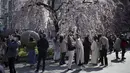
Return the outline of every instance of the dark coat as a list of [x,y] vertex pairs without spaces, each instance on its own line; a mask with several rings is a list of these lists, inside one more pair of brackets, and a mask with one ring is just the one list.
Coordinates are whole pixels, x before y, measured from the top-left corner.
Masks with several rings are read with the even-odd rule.
[[37,42],[37,46],[38,48],[39,54],[42,54],[45,55],[42,53],[47,52],[48,47],[49,49],[49,44],[46,38],[42,38]]
[[7,57],[16,57],[17,53],[17,49],[19,45],[18,44],[16,41],[12,41],[14,42],[10,41],[7,46],[8,46]]
[[71,37],[69,34],[68,39],[68,51],[71,51],[75,49],[75,45],[76,43],[72,35]]
[[91,49],[91,43],[88,38],[85,38],[84,43],[83,41],[84,51],[84,55],[85,63],[87,64],[89,60],[90,53]]

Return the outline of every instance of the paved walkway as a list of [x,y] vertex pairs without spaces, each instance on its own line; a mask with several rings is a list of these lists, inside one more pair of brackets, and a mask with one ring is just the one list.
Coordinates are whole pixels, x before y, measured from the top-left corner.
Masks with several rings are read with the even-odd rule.
[[[72,66],[73,70],[71,71],[67,71],[67,65],[61,66],[58,65],[58,63],[54,63],[50,61],[47,61],[45,73],[130,73],[130,53],[129,50],[126,54],[126,58],[128,58],[123,62],[118,62],[114,61],[115,57],[115,54],[114,53],[110,55],[108,55],[109,63],[108,67],[103,68],[98,66],[92,67],[94,66],[86,65],[85,64],[85,69],[83,69],[81,70],[78,66],[74,65]],[[29,68],[27,64],[22,63],[20,64],[16,64],[16,67],[17,73],[34,73],[35,69],[31,69],[30,66]],[[9,73],[9,71],[7,68],[6,73]]]

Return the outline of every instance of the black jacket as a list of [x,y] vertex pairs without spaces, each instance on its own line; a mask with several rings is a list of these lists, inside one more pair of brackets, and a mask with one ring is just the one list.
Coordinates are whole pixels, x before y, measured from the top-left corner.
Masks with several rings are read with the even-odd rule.
[[75,49],[75,41],[73,37],[72,36],[68,36],[68,51],[71,51]]
[[37,45],[39,53],[41,53],[46,52],[49,47],[49,44],[47,40],[48,39],[42,38],[37,42]]

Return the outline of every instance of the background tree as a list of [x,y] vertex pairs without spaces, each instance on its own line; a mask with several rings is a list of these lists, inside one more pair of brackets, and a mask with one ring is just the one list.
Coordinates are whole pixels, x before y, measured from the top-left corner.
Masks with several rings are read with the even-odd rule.
[[[127,29],[129,26],[129,16],[128,18],[129,12],[129,6],[124,4],[126,3],[126,2],[118,0],[26,0],[21,4],[19,8],[17,7],[18,3],[17,5],[18,2],[15,3],[16,7],[12,22],[15,29],[20,29],[22,30],[26,28],[27,29],[29,29],[37,31],[41,30],[48,29],[49,33],[55,30],[54,35],[55,36],[58,34],[63,34],[67,35],[68,34],[68,30],[70,27],[74,27],[75,29],[73,30],[77,29],[77,33],[81,35],[83,37],[87,35],[88,34],[92,36],[96,34],[101,33],[106,34],[104,35],[115,33],[122,31],[124,30],[122,29]],[[52,31],[50,31],[51,29]]]

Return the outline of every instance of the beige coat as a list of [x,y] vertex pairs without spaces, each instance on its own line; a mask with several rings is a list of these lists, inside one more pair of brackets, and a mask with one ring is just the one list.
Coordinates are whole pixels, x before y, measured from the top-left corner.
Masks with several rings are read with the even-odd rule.
[[93,41],[91,46],[92,54],[91,59],[91,63],[96,64],[98,63],[99,53],[99,47],[96,41]]
[[107,37],[103,36],[100,38],[100,50],[102,50],[101,44],[102,45],[106,45],[106,48],[108,51],[109,47],[109,42]]
[[76,41],[76,60],[78,65],[80,63],[78,62],[84,63],[84,48],[82,42],[80,38],[79,37]]

